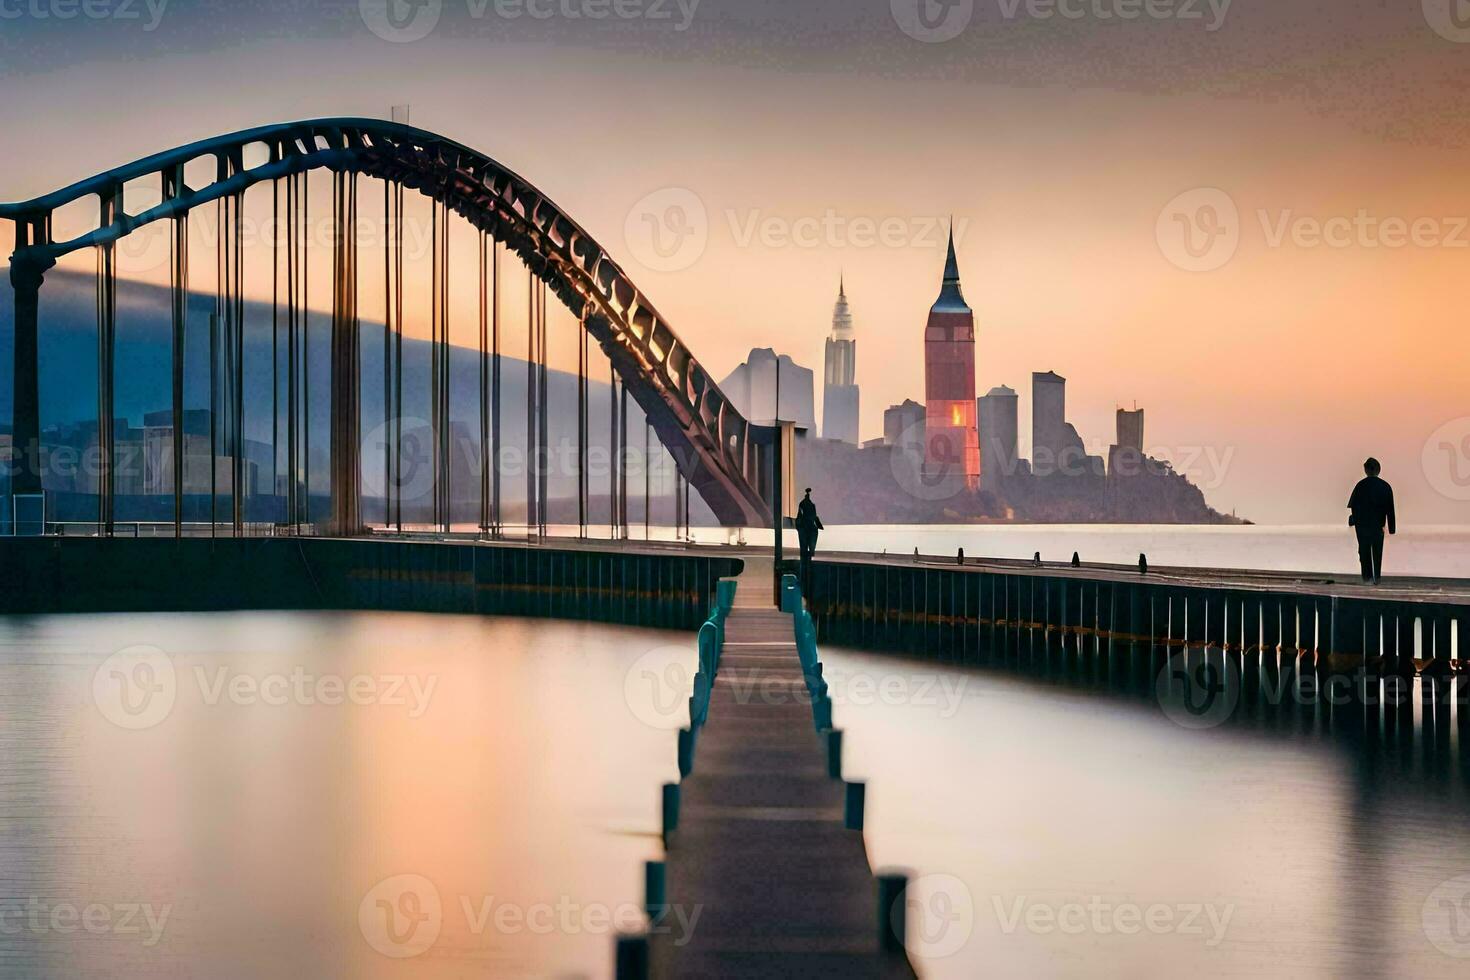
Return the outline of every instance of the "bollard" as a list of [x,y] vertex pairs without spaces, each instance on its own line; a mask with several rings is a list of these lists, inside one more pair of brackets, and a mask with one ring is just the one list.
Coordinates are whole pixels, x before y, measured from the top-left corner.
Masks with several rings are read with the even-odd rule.
[[801,593],[795,576],[786,575],[782,577],[781,600],[781,612],[795,614],[802,611]]
[[646,861],[645,866],[645,911],[650,923],[657,925],[667,912],[667,885],[666,864],[662,861]]
[[687,728],[681,728],[678,733],[678,765],[681,778],[687,778],[692,772],[694,749],[694,735],[692,730]]
[[846,829],[862,831],[864,826],[865,796],[865,782],[846,782],[845,787],[845,812],[844,821]]
[[626,933],[617,935],[615,950],[615,980],[647,980],[649,973],[649,939],[647,933]]
[[680,797],[680,786],[675,783],[667,783],[662,785],[662,817],[663,831],[666,847],[668,842],[668,835],[678,828]]
[[964,566],[965,562],[965,554],[963,548],[959,548],[957,555],[957,564],[960,566]]
[[717,583],[717,606],[723,612],[728,613],[733,607],[737,583],[733,580],[722,580]]
[[698,642],[699,666],[700,670],[709,676],[713,676],[716,669],[720,639],[720,629],[714,622],[706,622],[701,628],[698,635]]
[[824,694],[813,701],[814,720],[816,731],[832,727],[832,701]]
[[906,892],[909,879],[908,873],[903,871],[888,871],[877,874],[878,894],[878,910],[879,948],[884,954],[901,955],[905,953],[907,941],[907,899]]
[[826,732],[826,739],[828,770],[829,777],[835,779],[841,779],[843,734],[842,730],[828,728]]

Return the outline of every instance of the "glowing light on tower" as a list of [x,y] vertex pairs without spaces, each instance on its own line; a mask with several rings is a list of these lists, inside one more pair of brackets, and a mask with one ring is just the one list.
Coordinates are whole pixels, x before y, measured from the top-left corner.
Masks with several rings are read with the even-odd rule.
[[962,293],[952,228],[941,293],[930,311],[925,333],[926,417],[925,466],[931,473],[961,476],[969,489],[977,489],[980,475],[980,460],[976,412],[974,316]]

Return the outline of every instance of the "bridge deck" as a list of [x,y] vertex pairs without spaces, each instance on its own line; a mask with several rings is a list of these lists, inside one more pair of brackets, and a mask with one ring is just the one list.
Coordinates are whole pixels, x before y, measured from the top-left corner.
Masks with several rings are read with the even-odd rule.
[[[1076,569],[1066,563],[1050,562],[1037,566],[1030,561],[972,556],[967,557],[964,571],[1150,584],[1395,601],[1470,604],[1470,579],[1388,576],[1377,586],[1363,585],[1354,572],[1330,573],[1283,570],[1225,569],[1151,565],[1147,575],[1141,575],[1134,566],[1090,562]],[[689,553],[740,558],[746,560],[769,560],[770,547],[702,545],[640,540],[613,541],[552,538],[545,545],[567,550],[618,551],[645,554]],[[940,567],[959,571],[954,556],[927,555],[916,561],[911,554],[851,552],[818,550],[818,561],[901,567]],[[466,544],[476,543],[473,536],[447,536],[424,534],[404,536],[413,539],[457,541]],[[538,547],[522,540],[479,543],[502,547]],[[788,558],[794,558],[794,535],[788,534]]]
[[664,936],[653,947],[654,976],[707,977],[914,977],[906,959],[879,953],[876,887],[861,832],[844,828],[843,784],[828,776],[825,751],[817,735],[794,640],[792,617],[772,608],[771,560],[748,559],[726,627],[726,642],[706,724],[700,733],[691,774],[682,781],[679,826],[670,836],[667,859],[667,899],[672,904],[703,907],[692,942],[678,949]]

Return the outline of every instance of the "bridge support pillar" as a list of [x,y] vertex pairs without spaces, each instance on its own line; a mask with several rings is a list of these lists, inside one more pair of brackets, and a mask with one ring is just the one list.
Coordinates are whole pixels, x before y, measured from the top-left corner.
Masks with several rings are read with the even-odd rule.
[[[37,496],[43,493],[40,451],[38,322],[39,318],[39,293],[48,264],[14,259],[9,272],[14,292],[14,323],[11,491],[14,496]],[[15,533],[42,533],[43,527],[30,528],[31,517],[24,517],[27,527],[16,526]],[[36,519],[43,520],[44,508],[39,508]],[[22,514],[11,514],[20,522]]]
[[330,434],[331,519],[330,533],[341,536],[357,535],[362,529],[360,506],[360,346],[357,301],[356,183],[354,177],[338,174],[334,200],[335,238],[334,300],[331,337]]

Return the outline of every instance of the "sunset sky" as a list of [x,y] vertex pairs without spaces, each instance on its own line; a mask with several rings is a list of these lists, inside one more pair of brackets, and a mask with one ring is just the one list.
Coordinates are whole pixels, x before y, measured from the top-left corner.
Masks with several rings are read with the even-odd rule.
[[[543,19],[506,0],[404,3],[398,25],[435,26],[421,40],[393,41],[374,2],[97,2],[110,17],[57,20],[52,0],[0,2],[0,200],[22,200],[169,146],[266,123],[327,116],[386,116],[393,104],[411,104],[413,123],[480,149],[536,183],[611,250],[717,378],[757,346],[776,346],[819,373],[839,275],[845,274],[858,337],[864,437],[880,436],[883,408],[923,392],[921,331],[943,269],[944,222],[955,216],[965,293],[977,316],[979,391],[1007,383],[1022,393],[1022,436],[1029,430],[1030,372],[1053,370],[1069,378],[1069,413],[1086,441],[1104,452],[1118,405],[1148,409],[1148,445],[1192,475],[1215,507],[1263,522],[1338,522],[1365,454],[1382,458],[1405,524],[1470,523],[1470,340],[1464,298],[1470,262],[1470,118],[1459,110],[1470,75],[1470,19],[1458,28],[1450,0],[1064,0],[976,0],[931,8],[933,32],[905,13],[922,0],[529,0]],[[648,222],[675,222],[693,244],[662,258],[647,247]]]

